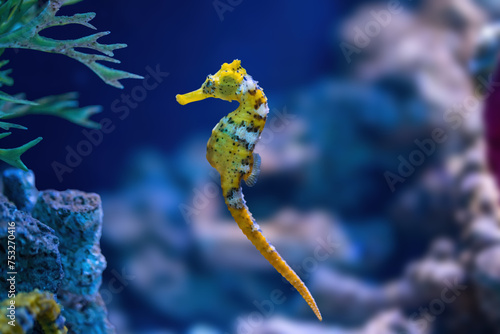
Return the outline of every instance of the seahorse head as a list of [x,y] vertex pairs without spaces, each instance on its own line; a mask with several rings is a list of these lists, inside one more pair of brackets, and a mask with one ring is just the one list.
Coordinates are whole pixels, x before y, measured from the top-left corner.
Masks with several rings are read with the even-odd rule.
[[224,63],[219,71],[213,75],[208,75],[205,81],[199,89],[186,94],[179,95],[175,96],[178,102],[183,105],[211,97],[218,98],[229,101],[238,100],[240,99],[240,89],[241,85],[245,79],[246,74],[246,70],[241,67],[241,60],[234,60],[231,64]]

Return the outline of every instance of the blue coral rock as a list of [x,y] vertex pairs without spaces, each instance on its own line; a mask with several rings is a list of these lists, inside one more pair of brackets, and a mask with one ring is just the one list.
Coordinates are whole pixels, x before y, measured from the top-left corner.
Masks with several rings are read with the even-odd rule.
[[35,186],[35,178],[32,170],[25,171],[15,168],[9,168],[3,172],[2,178],[3,184],[3,194],[20,210],[28,212],[31,212],[37,200],[38,191]]
[[101,253],[99,244],[102,226],[102,207],[99,195],[75,190],[57,191],[53,190],[41,191],[33,211],[33,216],[44,222],[54,229],[60,240],[60,252],[65,276],[58,293],[58,298],[64,307],[63,314],[67,321],[67,326],[70,333],[83,333],[87,334],[114,333],[114,327],[108,322],[106,307],[99,293],[99,288],[102,281],[102,273],[106,266],[105,258]]
[[474,273],[473,277],[480,307],[491,324],[498,329],[500,325],[500,245],[498,244],[480,252],[475,259],[474,266]]
[[96,194],[89,194],[74,190],[68,190],[61,192],[53,190],[41,191],[33,212],[33,216],[43,221],[55,230],[60,239],[60,250],[66,275],[64,279],[62,288],[69,292],[80,295],[92,295],[98,292],[101,282],[101,275],[106,266],[105,257],[100,253],[99,243],[102,225],[102,211],[100,197]]
[[[17,272],[16,279],[16,284],[17,292],[28,292],[37,289],[54,293],[58,290],[64,276],[59,249],[59,241],[53,229],[30,216],[29,214],[19,210],[3,196],[0,194],[0,258],[7,259],[8,231],[8,223],[15,222],[15,237],[14,241],[16,247],[15,270],[8,270]],[[3,278],[0,282],[0,300],[6,299],[8,290],[8,282]],[[7,272],[7,261],[2,260],[0,263],[0,270],[3,274]]]

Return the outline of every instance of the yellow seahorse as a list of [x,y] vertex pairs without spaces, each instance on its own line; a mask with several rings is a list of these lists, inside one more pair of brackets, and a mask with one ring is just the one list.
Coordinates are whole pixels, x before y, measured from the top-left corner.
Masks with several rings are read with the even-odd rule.
[[320,321],[322,318],[314,299],[305,285],[262,234],[260,227],[254,220],[244,200],[241,187],[241,179],[245,181],[248,186],[252,186],[256,183],[260,168],[260,156],[252,151],[259,139],[265,124],[269,110],[266,96],[263,91],[241,65],[240,60],[235,60],[230,64],[224,63],[219,71],[213,75],[209,75],[201,88],[189,93],[176,96],[177,101],[182,105],[212,97],[230,101],[237,100],[240,104],[237,109],[221,119],[219,123],[215,126],[207,145],[207,161],[221,174],[221,185],[226,204],[231,214],[243,232],[247,237],[260,252],[287,281],[293,285],[309,305]]

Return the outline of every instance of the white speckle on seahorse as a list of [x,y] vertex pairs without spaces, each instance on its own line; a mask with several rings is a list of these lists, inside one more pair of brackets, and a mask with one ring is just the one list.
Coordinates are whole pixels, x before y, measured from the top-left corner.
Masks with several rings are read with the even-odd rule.
[[260,106],[256,111],[259,115],[263,117],[267,115],[269,113],[269,109],[267,103],[264,103],[260,105]]
[[241,165],[240,168],[240,170],[246,174],[250,171],[250,166],[248,165]]
[[255,90],[256,88],[256,83],[252,78],[251,76],[247,75],[246,75],[244,80],[243,81],[240,85],[238,89],[237,94],[241,94],[245,95],[250,90]]
[[228,199],[228,205],[235,208],[242,208],[244,203],[245,203],[243,197],[242,190],[241,188],[237,190],[239,191],[234,191],[232,197]]
[[252,232],[254,232],[260,229],[260,227],[255,221],[252,226]]
[[257,132],[249,132],[247,128],[244,126],[243,126],[236,129],[236,134],[239,138],[244,140],[248,143],[251,144],[255,144],[259,136],[259,133]]

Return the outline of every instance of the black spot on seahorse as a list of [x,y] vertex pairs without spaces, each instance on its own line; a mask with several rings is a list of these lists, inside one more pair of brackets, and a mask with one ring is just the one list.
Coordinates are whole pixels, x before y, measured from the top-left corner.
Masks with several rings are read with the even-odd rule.
[[253,121],[251,121],[249,126],[247,126],[247,131],[250,132],[258,132],[259,130],[260,129],[256,126],[255,126]]
[[226,194],[226,198],[229,199],[233,199],[233,198],[235,194],[238,190],[238,189],[233,187],[233,188],[230,189]]
[[207,81],[206,82],[203,86],[203,93],[210,95],[215,95],[215,91],[217,88],[213,81],[210,77],[207,77]]
[[235,134],[233,134],[231,138],[236,142],[246,149],[247,150],[253,150],[253,149],[255,145],[254,143],[250,143],[243,138],[240,137]]
[[254,106],[254,109],[257,110],[264,102],[265,101],[261,98],[259,98],[256,102]]
[[225,198],[226,196],[228,206],[229,206],[233,208],[239,209],[243,207],[243,199],[241,195],[241,190],[237,188],[232,188],[227,192]]

